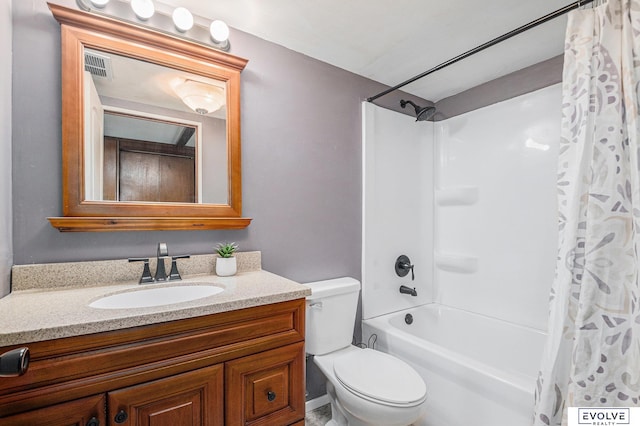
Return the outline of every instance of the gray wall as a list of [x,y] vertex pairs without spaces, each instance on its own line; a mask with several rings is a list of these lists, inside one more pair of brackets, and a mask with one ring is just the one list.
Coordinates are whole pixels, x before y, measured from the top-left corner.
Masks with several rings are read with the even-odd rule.
[[0,297],[8,293],[10,289],[10,269],[13,262],[12,243],[12,213],[11,160],[11,79],[12,51],[11,0],[0,0],[0,50],[3,60],[0,65],[0,191]]
[[458,115],[537,90],[557,83],[562,82],[563,55],[555,57],[488,82],[436,102],[437,113],[433,118],[438,121]]

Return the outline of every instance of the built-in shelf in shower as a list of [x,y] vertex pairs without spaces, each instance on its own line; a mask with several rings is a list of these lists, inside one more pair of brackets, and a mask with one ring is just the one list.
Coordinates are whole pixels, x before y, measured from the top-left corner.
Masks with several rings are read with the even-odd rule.
[[477,186],[455,186],[451,187],[443,188],[435,190],[435,199],[438,206],[456,206],[471,205],[477,203],[479,196],[479,191]]
[[435,264],[438,269],[449,272],[462,273],[473,273],[478,271],[478,258],[474,256],[446,253],[448,254],[439,253],[435,252]]

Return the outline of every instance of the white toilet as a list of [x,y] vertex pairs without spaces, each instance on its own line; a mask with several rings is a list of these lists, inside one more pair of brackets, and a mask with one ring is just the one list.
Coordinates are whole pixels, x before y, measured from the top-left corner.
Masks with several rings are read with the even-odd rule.
[[339,278],[335,279],[304,284],[312,289],[312,295],[307,297],[306,306],[306,352],[313,355],[315,363],[327,378],[327,392],[331,400],[332,420],[326,425],[335,426],[362,426],[366,425],[407,426],[419,419],[425,413],[426,395],[426,386],[420,375],[408,364],[388,354],[371,349],[362,349],[351,344],[355,321],[360,283],[352,278]]

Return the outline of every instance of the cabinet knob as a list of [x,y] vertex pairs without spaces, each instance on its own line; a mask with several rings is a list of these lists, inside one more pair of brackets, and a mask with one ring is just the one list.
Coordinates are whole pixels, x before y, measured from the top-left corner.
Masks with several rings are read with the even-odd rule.
[[114,417],[114,419],[115,423],[119,423],[117,424],[123,423],[128,419],[128,415],[127,414],[124,410],[120,410]]
[[86,426],[100,426],[100,422],[99,421],[96,417],[92,417],[86,424]]
[[267,394],[267,398],[269,402],[271,402],[275,400],[277,396],[275,392],[271,391],[268,391]]

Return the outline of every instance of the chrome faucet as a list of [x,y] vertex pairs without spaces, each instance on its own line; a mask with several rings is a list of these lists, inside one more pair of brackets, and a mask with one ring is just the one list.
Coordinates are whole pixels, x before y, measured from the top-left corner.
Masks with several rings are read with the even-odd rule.
[[408,294],[412,296],[417,296],[417,291],[414,289],[416,288],[411,288],[407,286],[403,285],[401,285],[399,291],[403,294]]

